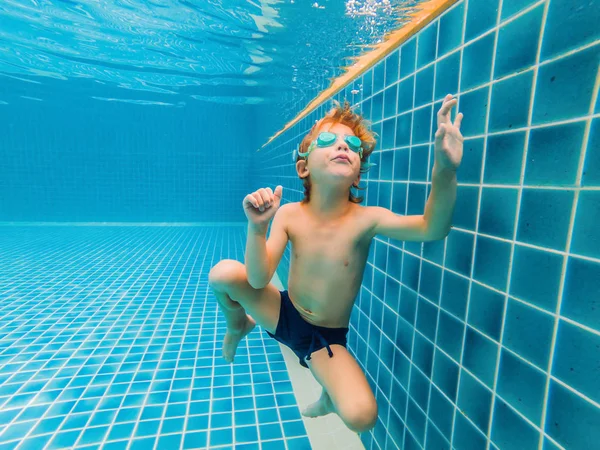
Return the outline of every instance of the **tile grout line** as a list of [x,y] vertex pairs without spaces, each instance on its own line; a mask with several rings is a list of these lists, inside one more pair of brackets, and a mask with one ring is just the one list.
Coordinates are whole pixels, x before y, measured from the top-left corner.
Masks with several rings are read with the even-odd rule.
[[[575,191],[573,201],[567,236],[567,240],[561,275],[558,295],[558,299],[555,312],[555,321],[553,330],[547,369],[546,371],[547,375],[542,411],[541,428],[544,431],[540,438],[538,450],[542,450],[548,412],[550,386],[550,382],[553,378],[551,373],[553,364],[559,325],[561,317],[560,314],[564,296],[565,282],[570,252],[573,240],[573,235],[579,197],[579,191]],[[576,185],[581,186],[587,146],[589,139],[591,124],[591,118],[586,124],[580,155],[576,180]],[[589,111],[593,111],[597,100],[600,87],[600,69],[596,74],[596,78],[590,101]]]
[[[383,88],[382,92],[384,92],[382,102],[382,120],[385,115],[386,97],[386,92],[390,87],[386,86],[387,80],[387,66],[389,59],[389,54],[379,63],[383,65]],[[379,376],[382,369],[381,366],[385,365],[380,357],[377,366],[377,375],[376,379],[377,385],[375,394],[376,398],[381,391],[385,399],[387,397],[379,385]],[[390,405],[388,402],[387,409],[387,423],[381,422],[386,430],[389,428],[389,415]],[[381,332],[379,335],[379,342],[378,355],[381,355],[382,342],[385,337]],[[387,262],[389,246],[385,246],[385,257]],[[385,298],[387,288],[386,283],[384,283],[383,290],[383,297]],[[393,195],[393,190],[390,188],[390,208]],[[396,134],[396,122],[393,123],[394,138]],[[395,158],[395,154],[392,154],[392,171]],[[397,112],[397,105],[398,101],[396,88],[396,99],[395,104]],[[371,296],[371,309],[373,304],[373,296]],[[380,420],[379,416],[382,414],[378,414],[377,424]],[[376,252],[377,250],[377,243],[374,243]],[[383,325],[383,313],[381,319],[382,327]],[[384,445],[388,438],[387,432]],[[378,445],[376,440],[373,438],[373,442]],[[400,62],[398,57],[398,71]],[[393,363],[394,355],[392,355],[392,367]],[[391,383],[390,385],[390,397],[391,395]],[[375,434],[375,428],[371,433]],[[383,124],[382,126],[382,135],[383,133]],[[379,197],[377,202],[379,205]],[[381,168],[380,170],[380,177],[381,175]]]
[[[387,431],[390,427],[390,416],[392,412],[391,402],[388,400],[387,411],[387,423],[383,425]],[[399,99],[399,93],[398,84],[395,84],[396,94],[394,105],[395,107],[395,116],[397,114]],[[387,63],[388,65],[390,54],[385,58],[384,71],[384,85],[388,83],[387,76]],[[389,370],[390,374],[390,379],[393,377],[393,370],[395,359],[395,353],[393,353],[391,358]],[[391,165],[392,177],[396,162],[396,155],[395,151],[392,155]],[[398,50],[398,58],[396,70],[399,78],[401,64],[400,52]],[[394,194],[393,186],[390,187],[390,202],[389,209],[392,209]],[[390,246],[384,242],[383,245],[386,245],[386,265],[389,260],[389,254]],[[394,129],[394,141],[395,143],[397,132],[397,120],[394,120],[393,131]],[[386,448],[388,443],[392,439],[389,433],[386,432],[385,445]],[[383,312],[386,306],[383,302],[382,309],[382,326],[383,328],[384,316]],[[384,285],[384,300],[387,293],[387,282]],[[393,385],[390,380],[389,394],[390,399]],[[381,338],[381,342],[387,337],[383,332]],[[386,104],[384,96],[384,111]],[[391,89],[391,85],[386,87],[387,89]],[[385,367],[385,362],[380,361],[380,366],[382,362]],[[396,318],[396,330],[397,328],[397,320]],[[400,296],[400,290],[397,295]],[[386,398],[385,392],[383,397]]]
[[[517,200],[515,207],[515,217],[513,225],[513,232],[512,239],[510,243],[510,251],[504,301],[500,330],[492,388],[492,395],[489,414],[489,421],[487,431],[487,450],[489,450],[491,446],[495,414],[494,415],[497,392],[497,388],[500,366],[505,328],[509,302],[509,294],[513,270],[514,258],[520,213],[525,175],[529,150],[530,133],[534,106],[541,51],[548,10],[549,5],[549,1],[547,0],[543,3],[539,3],[535,8],[543,4],[544,7],[538,40],[538,44],[533,71],[527,123],[528,128],[525,133],[523,153],[521,161],[521,169]],[[500,0],[499,13],[500,14],[504,0]]]
[[[371,348],[370,344],[372,324],[371,315],[373,305],[372,298],[369,301],[369,310],[366,346],[365,369],[365,374],[367,378],[371,377],[375,386],[375,396],[377,393],[377,376],[373,377],[368,371],[369,362],[371,357]],[[373,115],[373,100],[374,96],[373,93],[375,81],[374,72],[375,66],[370,71],[373,75],[371,78],[371,85],[370,89],[371,93],[368,100],[362,100],[364,101],[368,101],[370,105],[369,112],[369,119],[372,119]],[[370,288],[372,293],[373,289],[375,282],[375,275],[373,270],[373,275],[371,278],[371,284]],[[377,255],[377,246],[375,245],[373,249],[373,261],[376,261]],[[375,439],[371,438],[371,449],[372,450],[375,445],[378,445]],[[371,437],[374,435],[374,429],[369,431]],[[377,184],[377,199],[379,196],[379,187]],[[380,165],[376,167],[380,174],[381,169]],[[369,182],[371,182],[371,177],[369,177]],[[364,193],[368,195],[368,190]],[[378,363],[377,370],[380,368]],[[383,103],[381,106],[383,112]]]
[[[402,445],[406,447],[406,437],[409,432],[407,423],[408,409],[410,402],[410,397],[409,393],[413,364],[412,359],[414,352],[415,330],[418,311],[418,295],[416,296],[415,314],[412,325],[411,350],[411,354],[408,359],[409,363],[409,367],[406,390],[407,396],[404,414],[404,432],[402,438]],[[419,35],[413,38],[415,43],[414,70],[410,70],[412,75],[414,72],[412,95],[412,108],[414,111],[416,99],[416,73],[418,62],[419,40]],[[404,262],[406,253],[406,244],[404,241],[402,247],[401,270],[400,274],[401,278],[405,266]],[[411,122],[410,143],[411,147],[413,143],[414,127],[414,113]],[[408,208],[409,190],[407,185],[405,204],[405,214],[408,214]],[[412,152],[409,152],[408,163],[408,172],[407,179],[410,180],[410,171],[412,156]],[[397,330],[400,325],[397,321]],[[400,301],[402,301],[402,295],[400,295]],[[428,27],[433,26],[430,23]],[[401,288],[399,293],[402,293]],[[439,28],[437,33],[439,35]],[[437,46],[436,53],[437,55]]]
[[[428,412],[430,405],[434,371],[435,367],[436,341],[440,308],[437,307],[436,319],[430,376],[424,378],[429,379],[428,394],[425,416],[425,421],[423,441],[423,448],[427,447],[428,428],[430,420]],[[435,136],[434,138],[434,144],[428,144],[427,172],[426,181],[430,180],[431,186],[429,190],[429,181],[425,188],[426,193],[424,209],[425,208],[428,197],[433,189],[433,167],[435,164]],[[438,64],[435,62],[439,54],[439,48],[441,17],[443,17],[458,6],[454,5],[449,10],[445,11],[443,15],[435,20],[437,24],[436,43],[436,54],[434,58],[434,66],[432,94],[433,101],[435,105],[435,95]],[[422,268],[423,266],[424,242],[421,245],[421,253],[419,259],[419,274],[418,291],[421,292],[421,282],[423,278]],[[437,133],[437,114],[432,106],[432,115],[436,115],[430,119],[429,138],[430,140],[434,126],[434,119],[436,124],[435,128]],[[443,269],[441,269],[440,278],[440,291],[438,295],[438,306],[441,305],[441,295],[443,287]],[[459,50],[460,57],[459,64],[459,75],[461,73],[462,63],[462,50]],[[445,256],[447,239],[444,237],[444,248],[442,262],[443,266]],[[455,98],[458,94],[460,86],[460,76],[457,87],[457,92],[452,94]],[[416,325],[417,321],[415,319],[415,335],[413,338],[413,347],[417,331]],[[416,314],[421,300],[417,294],[417,305]],[[452,124],[452,116],[451,111],[448,114]],[[463,26],[463,39],[466,26]],[[463,18],[466,11],[466,7],[463,13]],[[442,105],[443,103],[445,97],[442,97]],[[456,107],[458,110],[458,101]]]
[[[477,242],[476,235],[479,229],[479,221],[480,215],[478,214],[476,219],[475,230],[476,234],[473,238],[473,253],[471,256],[471,263],[465,313],[463,337],[459,365],[459,371],[457,379],[456,401],[454,404],[454,411],[452,421],[452,427],[450,441],[451,447],[454,445],[454,441],[457,417],[459,409],[458,405],[459,401],[461,377],[464,366],[463,361],[467,335],[469,328],[468,320],[472,291],[473,279],[475,268],[475,259],[477,248]],[[477,204],[477,211],[481,211],[481,203],[485,168],[485,164],[487,153],[487,138],[483,143],[481,171],[480,172],[480,183]],[[501,15],[502,0],[499,0],[495,27],[494,28],[494,42],[492,54],[497,54],[499,24]],[[491,97],[492,99],[492,81],[489,82],[488,93],[485,120],[484,134],[487,135],[489,128]],[[493,80],[493,76],[495,68],[495,58],[493,58],[490,69],[489,80]],[[468,9],[471,0],[465,0],[465,9]],[[485,436],[487,445],[489,441],[489,437]],[[464,34],[466,35],[466,23]],[[479,431],[477,427],[474,428]]]

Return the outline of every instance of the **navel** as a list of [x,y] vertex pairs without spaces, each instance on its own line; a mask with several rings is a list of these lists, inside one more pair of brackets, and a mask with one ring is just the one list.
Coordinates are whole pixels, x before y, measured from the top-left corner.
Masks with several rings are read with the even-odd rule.
[[344,267],[345,265],[346,267],[349,265],[349,261],[345,261],[344,263]]

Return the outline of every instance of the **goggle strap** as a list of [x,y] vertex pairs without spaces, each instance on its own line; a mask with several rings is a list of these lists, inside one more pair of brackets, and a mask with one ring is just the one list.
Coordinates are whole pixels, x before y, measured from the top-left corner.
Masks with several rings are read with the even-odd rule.
[[304,157],[306,158],[314,148],[316,145],[316,141],[313,141],[309,146],[307,150],[307,152],[301,152],[299,148],[298,149],[298,154],[300,157]]

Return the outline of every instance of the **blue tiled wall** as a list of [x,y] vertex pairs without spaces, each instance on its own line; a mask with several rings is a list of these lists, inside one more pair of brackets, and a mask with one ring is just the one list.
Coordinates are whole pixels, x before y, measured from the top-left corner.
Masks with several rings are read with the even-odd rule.
[[[430,188],[435,114],[445,93],[458,93],[459,110],[463,112],[464,158],[458,174],[459,188],[453,229],[446,240],[423,244],[377,238],[373,241],[362,287],[352,316],[349,346],[368,376],[381,408],[377,428],[362,437],[368,449],[583,449],[595,448],[600,438],[600,280],[600,126],[598,83],[600,5],[596,2],[542,1],[464,0],[455,5],[337,95],[336,99],[348,98],[371,122],[380,139],[371,161],[377,163],[364,182],[366,205],[382,205],[400,214],[422,213]],[[284,202],[301,201],[304,193],[294,167],[292,152],[309,129],[331,106],[328,101],[258,153],[261,169],[258,183],[267,186],[284,185]],[[286,284],[290,254],[288,248],[278,271]]]
[[[254,132],[254,107],[190,101],[186,104],[164,105],[171,100],[148,93],[137,94],[132,91],[102,92],[86,83],[70,79],[68,86],[44,80],[42,84],[21,83],[5,78],[0,91],[0,221],[165,222],[240,221],[245,220],[241,204],[249,185],[250,163],[258,142]],[[91,97],[99,95],[106,97],[161,100],[161,105],[124,103],[120,101],[102,101]]]

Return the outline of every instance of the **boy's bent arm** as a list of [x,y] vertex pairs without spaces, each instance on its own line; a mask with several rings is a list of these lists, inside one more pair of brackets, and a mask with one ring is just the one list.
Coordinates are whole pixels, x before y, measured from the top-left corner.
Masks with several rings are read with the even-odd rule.
[[281,206],[273,218],[269,239],[266,239],[267,229],[258,229],[249,224],[245,258],[245,263],[248,281],[251,286],[255,289],[261,289],[268,285],[280,261],[288,241],[288,237],[285,225],[284,214],[284,206]]
[[373,221],[372,230],[372,236],[379,235],[407,241],[428,241],[442,239],[447,236],[451,228],[451,224],[456,198],[456,171],[448,169],[441,170],[434,165],[432,180],[432,188],[423,215],[413,215],[405,216],[396,214],[388,209],[380,207],[371,207],[369,213]]

